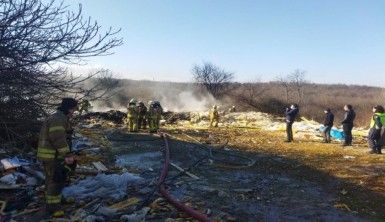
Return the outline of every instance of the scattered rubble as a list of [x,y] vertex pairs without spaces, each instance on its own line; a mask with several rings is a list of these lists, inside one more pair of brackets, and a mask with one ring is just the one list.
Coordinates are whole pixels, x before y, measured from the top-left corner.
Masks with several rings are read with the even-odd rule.
[[123,123],[123,119],[126,117],[126,113],[116,110],[111,110],[107,112],[91,112],[77,118],[81,118],[81,120],[94,120],[98,121],[103,120],[114,122],[116,124],[121,124]]
[[[283,120],[263,113],[253,112],[242,113],[236,112],[222,115],[219,127],[231,130],[231,134],[217,136],[208,130],[208,112],[191,112],[177,113],[167,112],[164,117],[165,123],[169,124],[165,130],[172,134],[171,147],[171,162],[168,176],[162,185],[181,202],[197,211],[205,214],[216,221],[251,221],[268,219],[274,221],[286,219],[290,221],[305,221],[315,217],[333,221],[366,221],[354,213],[355,208],[342,202],[337,202],[335,195],[325,188],[306,180],[290,176],[284,171],[289,168],[289,159],[283,154],[279,156],[271,156],[265,153],[252,153],[239,150],[234,141],[244,136],[242,130],[250,129],[271,132],[283,132],[285,128]],[[73,149],[80,157],[76,176],[71,178],[71,184],[63,190],[63,196],[68,203],[64,207],[72,221],[192,221],[189,216],[177,210],[158,194],[158,176],[164,162],[161,150],[165,149],[160,138],[145,133],[133,134],[127,133],[122,124],[126,114],[117,110],[104,113],[89,113],[77,118],[78,123],[73,142]],[[44,200],[44,176],[41,165],[34,160],[33,153],[15,157],[6,156],[6,153],[0,153],[1,161],[0,194],[8,218],[27,218],[39,212]],[[320,123],[305,119],[294,124],[297,137],[313,140],[321,140]],[[262,142],[256,142],[249,136],[247,144],[258,146],[277,143],[275,138],[261,138]],[[360,159],[359,155],[349,153],[337,157],[347,163]],[[343,187],[335,192],[347,198],[353,192]],[[363,129],[357,129],[354,134],[362,136],[367,132]],[[304,167],[302,163],[292,163],[294,170]],[[272,171],[278,164],[282,172]]]

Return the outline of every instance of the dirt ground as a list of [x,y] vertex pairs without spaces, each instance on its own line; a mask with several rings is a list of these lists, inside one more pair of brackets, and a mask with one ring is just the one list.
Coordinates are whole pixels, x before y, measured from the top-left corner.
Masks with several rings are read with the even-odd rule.
[[[342,148],[339,143],[327,144],[322,144],[317,141],[307,141],[302,139],[290,144],[283,143],[284,136],[283,132],[268,132],[255,129],[226,128],[212,129],[167,129],[168,133],[186,141],[199,141],[203,143],[219,144],[228,143],[224,146],[219,146],[222,152],[233,153],[251,158],[256,161],[254,165],[250,167],[239,165],[233,165],[236,161],[228,159],[229,164],[214,160],[214,164],[200,166],[192,171],[203,179],[185,185],[186,193],[192,196],[201,196],[209,208],[215,209],[218,214],[230,214],[237,221],[380,221],[385,220],[385,214],[383,210],[385,203],[384,191],[385,171],[384,157],[369,155],[363,141],[351,148]],[[191,149],[189,144],[182,144],[175,140],[173,149]],[[184,167],[188,168],[186,161],[180,161]],[[226,155],[221,154],[222,160],[226,160]],[[237,159],[240,164],[243,159]]]
[[[186,204],[190,205],[218,221],[383,221],[385,217],[383,209],[385,202],[385,175],[385,165],[383,155],[368,155],[363,139],[357,139],[358,144],[350,148],[342,148],[339,143],[325,144],[314,141],[302,139],[290,144],[283,142],[284,132],[269,132],[258,129],[230,128],[232,127],[214,129],[177,127],[170,125],[161,130],[170,135],[171,162],[187,170],[200,178],[194,179],[181,173],[171,167],[166,185],[171,193]],[[114,163],[138,173],[150,181],[158,176],[162,166],[163,157],[160,151],[163,143],[155,137],[144,134],[135,135],[129,134],[124,130],[112,130],[107,137],[111,143]],[[160,213],[154,210],[152,215],[148,216],[146,221],[162,221],[167,218],[187,218],[171,208]],[[147,190],[142,190],[138,193],[148,194],[152,187]],[[157,198],[157,193],[152,198]]]
[[[171,162],[199,178],[193,178],[171,167],[165,183],[170,193],[186,204],[207,215],[216,221],[371,221],[385,221],[385,159],[384,155],[369,155],[363,138],[356,138],[354,147],[342,148],[338,142],[323,144],[316,140],[297,138],[294,143],[284,143],[284,132],[276,132],[250,128],[224,127],[213,129],[202,127],[167,125],[160,130],[170,136]],[[144,180],[140,183],[127,186],[127,199],[136,198],[139,202],[119,213],[128,214],[147,206],[151,208],[144,220],[149,221],[194,221],[167,203],[156,191],[156,182],[162,168],[164,143],[158,136],[145,133],[128,133],[123,126],[110,123],[90,128],[78,127],[77,131],[95,143],[104,145],[103,155],[83,155],[80,165],[100,159],[108,168],[120,173],[124,171],[140,176]],[[84,203],[65,204],[66,211],[73,216],[80,209],[85,208]],[[16,221],[40,221],[39,213],[21,217]],[[119,216],[115,215],[105,221],[120,221]],[[107,206],[114,204],[111,200],[99,200]]]

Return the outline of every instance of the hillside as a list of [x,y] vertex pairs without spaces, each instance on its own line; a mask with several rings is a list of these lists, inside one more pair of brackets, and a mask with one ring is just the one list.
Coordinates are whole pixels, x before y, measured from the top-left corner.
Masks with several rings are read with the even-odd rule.
[[120,85],[116,88],[116,92],[112,97],[105,101],[99,101],[93,102],[94,107],[94,111],[104,111],[110,109],[115,109],[124,110],[127,104],[129,99],[134,98],[145,101],[152,100],[159,100],[167,110],[176,111],[203,111],[208,109],[214,104],[220,105],[220,110],[224,111],[235,104],[238,111],[260,111],[280,116],[287,105],[291,103],[298,103],[300,106],[300,112],[302,116],[322,122],[324,108],[331,108],[336,115],[336,124],[340,121],[343,116],[343,108],[344,104],[352,104],[357,113],[356,125],[361,126],[367,126],[371,113],[372,107],[377,104],[385,104],[385,89],[376,87],[347,85],[306,84],[301,89],[301,99],[294,88],[288,90],[288,98],[286,98],[286,90],[279,84],[275,82],[261,83],[234,83],[230,86],[228,91],[223,93],[223,97],[215,99],[205,90],[195,84],[191,83],[159,82],[151,81],[120,80]]

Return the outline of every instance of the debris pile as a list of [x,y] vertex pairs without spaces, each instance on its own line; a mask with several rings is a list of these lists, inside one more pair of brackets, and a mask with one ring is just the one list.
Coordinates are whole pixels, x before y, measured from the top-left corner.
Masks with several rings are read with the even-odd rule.
[[178,122],[179,121],[190,121],[191,117],[191,113],[189,112],[173,112],[169,111],[164,113],[163,112],[163,117],[165,120],[167,124],[174,124]]
[[95,119],[99,121],[101,120],[110,121],[116,124],[122,124],[125,117],[126,117],[126,113],[116,110],[111,110],[107,112],[91,112],[84,115],[78,117],[78,118],[85,119]]
[[[311,183],[305,184],[293,178],[285,178],[280,174],[271,173],[263,168],[273,160],[274,165],[285,163],[284,157],[275,157],[262,154],[243,153],[234,146],[242,137],[241,133],[263,131],[283,131],[285,127],[284,120],[263,113],[253,112],[235,112],[221,115],[219,131],[206,130],[209,124],[207,112],[165,113],[164,118],[169,125],[162,129],[170,134],[170,162],[168,176],[163,182],[159,182],[159,174],[165,161],[161,151],[166,150],[160,136],[143,133],[129,133],[119,126],[125,117],[124,112],[110,111],[106,113],[90,113],[79,117],[72,143],[72,150],[79,155],[78,167],[70,183],[63,191],[63,196],[67,204],[63,205],[67,218],[74,221],[192,221],[191,217],[179,210],[158,192],[161,186],[181,203],[217,221],[253,221],[257,218],[261,219],[266,218],[266,214],[272,207],[281,215],[290,215],[280,211],[293,211],[294,220],[306,216],[306,212],[297,212],[290,207],[296,205],[291,202],[283,206],[279,205],[287,200],[287,193],[278,191],[283,187],[296,188],[291,195],[293,200],[301,200],[303,206],[312,206],[317,204],[332,205],[332,198],[317,202],[325,194],[315,189]],[[0,153],[1,167],[0,188],[0,204],[6,203],[6,219],[25,220],[44,208],[44,174],[41,166],[34,158],[33,154],[22,156],[4,156]],[[314,121],[303,118],[295,124],[296,136],[317,138],[321,124]],[[321,210],[314,208],[311,212],[319,212],[322,218],[327,218],[331,214],[333,219],[340,211],[321,206]],[[343,160],[355,161],[355,156],[344,155]],[[256,144],[251,135],[247,136],[248,144]],[[343,218],[348,218],[348,214],[343,214]]]
[[127,172],[122,174],[113,174],[107,175],[102,173],[94,177],[88,177],[85,179],[81,180],[74,184],[68,187],[64,188],[63,193],[64,198],[73,198],[78,201],[88,199],[92,199],[99,198],[112,200],[119,201],[126,197],[127,193],[126,189],[129,183],[132,184],[137,184],[144,181],[142,178],[136,175]]
[[[285,123],[284,118],[275,117],[266,113],[256,112],[232,112],[230,113],[221,113],[219,125],[221,127],[250,128],[254,128],[269,131],[285,131]],[[295,122],[293,128],[298,138],[315,139],[320,140],[322,136],[321,134],[323,125],[313,120],[309,120],[302,116],[300,121]],[[209,127],[209,112],[192,112],[188,115],[184,113],[182,117],[174,119],[173,123],[174,123],[182,127]],[[334,139],[341,140],[343,139],[342,129],[334,127],[332,131],[332,136]],[[353,131],[353,135],[362,137],[367,135],[367,129],[359,128],[355,128]]]

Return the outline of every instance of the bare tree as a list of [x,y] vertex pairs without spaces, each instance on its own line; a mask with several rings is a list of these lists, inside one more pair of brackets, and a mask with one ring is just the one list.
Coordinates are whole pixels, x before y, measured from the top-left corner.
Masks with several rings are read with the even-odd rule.
[[266,91],[267,93],[268,89],[266,85],[262,84],[257,80],[249,83],[245,83],[241,85],[241,89],[236,98],[237,99],[241,102],[245,104],[258,110],[260,110],[261,101],[266,95]]
[[278,84],[284,89],[286,99],[286,103],[289,103],[289,100],[291,88],[291,83],[289,78],[287,77],[289,76],[278,76],[276,79]]
[[76,12],[72,11],[63,3],[52,0],[0,0],[0,122],[11,124],[6,126],[9,130],[17,124],[35,120],[44,114],[46,110],[55,106],[59,98],[69,95],[83,95],[98,91],[94,88],[90,90],[80,87],[84,81],[93,79],[105,71],[97,71],[84,76],[77,76],[58,64],[66,64],[70,63],[85,64],[85,58],[95,56],[112,54],[111,49],[122,44],[122,39],[114,37],[120,31],[109,28],[103,34],[100,26],[89,18],[83,18],[81,4]]
[[223,69],[211,63],[205,62],[201,65],[195,65],[192,69],[193,77],[195,82],[207,89],[208,92],[212,94],[216,98],[221,97],[229,88],[230,84],[234,77],[234,74]]
[[290,83],[294,91],[296,92],[298,100],[297,101],[298,103],[302,103],[303,101],[303,91],[304,87],[308,82],[305,78],[306,71],[298,69],[297,68],[294,72],[287,76],[290,81]]

